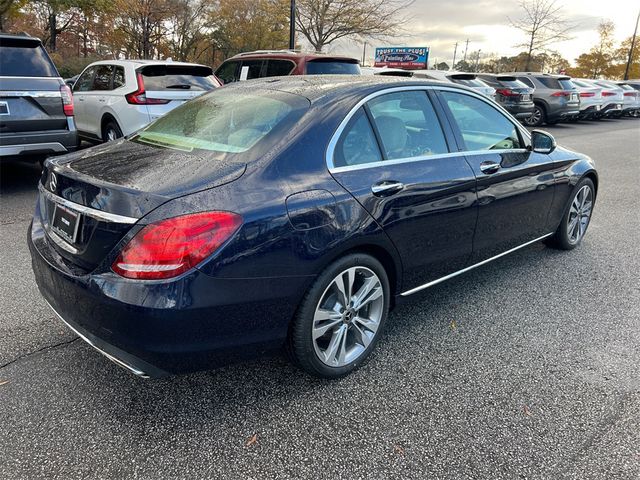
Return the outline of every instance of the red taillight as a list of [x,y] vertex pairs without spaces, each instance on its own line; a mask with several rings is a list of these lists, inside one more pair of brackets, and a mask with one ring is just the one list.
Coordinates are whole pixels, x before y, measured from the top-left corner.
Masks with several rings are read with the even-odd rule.
[[123,277],[137,279],[165,279],[174,277],[194,267],[208,257],[235,233],[242,223],[242,219],[239,215],[229,212],[216,211],[191,214],[171,218],[147,225],[138,232],[129,242],[112,265],[112,270]]
[[636,96],[636,92],[624,92],[624,96],[631,96],[635,97]]
[[552,94],[551,95],[551,96],[556,97],[570,96],[572,92],[568,91],[559,91]]
[[163,104],[167,104],[171,100],[163,99],[147,98],[142,74],[138,72],[136,75],[137,83],[138,88],[135,91],[125,95],[126,101],[130,104],[142,105]]
[[595,93],[593,92],[581,92],[580,95],[580,97],[594,97],[595,95]]
[[616,95],[615,92],[607,91],[603,91],[602,94],[603,97],[615,96]]
[[514,91],[509,89],[496,89],[496,93],[497,93],[503,96],[510,97],[516,97],[520,95],[520,93]]
[[72,92],[68,85],[63,85],[59,87],[62,100],[64,114],[67,116],[73,116],[74,112],[73,97]]

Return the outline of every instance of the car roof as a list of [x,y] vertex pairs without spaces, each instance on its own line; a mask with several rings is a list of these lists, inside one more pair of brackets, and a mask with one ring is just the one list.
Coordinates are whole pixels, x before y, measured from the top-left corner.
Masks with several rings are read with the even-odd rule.
[[561,74],[554,74],[538,72],[509,72],[510,75],[532,76],[541,77],[546,77],[560,79],[571,79],[571,77],[567,75]]
[[313,103],[324,98],[330,94],[347,95],[366,90],[375,90],[375,87],[386,88],[413,86],[440,86],[457,89],[468,92],[477,93],[472,89],[462,85],[428,79],[415,79],[411,77],[403,77],[368,75],[308,75],[300,76],[268,77],[230,84],[223,88],[231,88],[243,86],[254,89],[276,90],[302,96],[306,98]]
[[91,63],[89,66],[98,65],[102,65],[106,64],[111,65],[132,65],[136,66],[149,65],[161,65],[184,66],[195,66],[211,68],[205,65],[193,63],[185,62],[179,62],[168,60],[153,60],[131,59],[127,59],[119,60],[115,59],[113,60],[102,60]]
[[37,38],[38,37],[33,37],[27,34],[20,34],[0,33],[0,39],[5,40],[23,41],[28,44],[42,44],[41,39]]
[[307,61],[317,59],[321,59],[345,61],[359,63],[357,59],[347,56],[327,54],[320,53],[298,52],[290,50],[256,50],[258,51],[245,52],[235,55],[226,60],[236,60],[244,58],[250,59],[253,58],[269,58],[280,59],[303,60]]

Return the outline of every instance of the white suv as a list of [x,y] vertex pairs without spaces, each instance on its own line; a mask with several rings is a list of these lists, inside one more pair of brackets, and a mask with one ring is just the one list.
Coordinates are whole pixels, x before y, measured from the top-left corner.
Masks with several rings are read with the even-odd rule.
[[210,67],[195,64],[167,61],[129,60],[109,60],[91,63],[80,75],[73,86],[76,125],[81,136],[90,140],[108,141],[133,133],[188,100],[220,86]]

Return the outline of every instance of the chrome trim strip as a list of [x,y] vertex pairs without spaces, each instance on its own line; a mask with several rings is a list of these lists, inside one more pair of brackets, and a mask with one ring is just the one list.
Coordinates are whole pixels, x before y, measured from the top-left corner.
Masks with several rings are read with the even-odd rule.
[[106,352],[98,347],[89,339],[77,330],[66,321],[55,309],[45,298],[45,302],[62,322],[79,337],[88,344],[107,358],[119,366],[140,377],[145,378],[149,378],[149,375],[142,371],[130,365]]
[[78,250],[57,234],[51,227],[46,230],[48,236],[60,247],[65,250],[75,255],[78,254]]
[[330,173],[338,173],[348,171],[405,163],[413,162],[437,158],[445,158],[464,155],[476,155],[515,152],[528,152],[526,148],[519,149],[464,151],[452,152],[428,156],[413,157],[402,159],[390,160],[374,163],[358,165],[335,167],[333,163],[333,155],[338,141],[347,124],[360,107],[372,99],[382,95],[404,91],[429,90],[450,91],[469,95],[482,101],[504,114],[509,119],[524,138],[530,141],[530,134],[509,112],[496,102],[492,102],[485,96],[469,89],[436,85],[408,85],[381,90],[371,93],[359,101],[349,112],[342,121],[332,136],[327,148],[325,156],[325,162]]
[[8,91],[0,90],[0,97],[41,97],[52,98],[61,98],[61,94],[59,90],[55,91]]
[[93,218],[103,221],[111,222],[115,223],[134,224],[140,220],[137,218],[119,215],[106,212],[81,205],[58,196],[47,190],[40,183],[38,186],[40,193],[52,201],[78,212]]
[[506,251],[495,256],[455,272],[407,291],[400,294],[402,297],[408,296],[445,281],[476,268],[525,247],[544,239],[554,234],[553,232],[552,232],[525,243],[521,245]]
[[24,152],[35,151],[46,151],[50,150],[54,152],[67,152],[67,150],[61,143],[57,142],[50,142],[46,143],[25,144],[11,145],[0,145],[0,153],[3,155],[18,155]]

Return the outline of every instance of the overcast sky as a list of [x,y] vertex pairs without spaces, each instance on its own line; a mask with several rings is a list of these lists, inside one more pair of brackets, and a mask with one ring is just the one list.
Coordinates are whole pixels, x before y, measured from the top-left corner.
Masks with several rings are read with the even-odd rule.
[[[384,42],[375,40],[367,48],[367,63],[372,61],[375,46],[399,46],[430,47],[430,66],[436,60],[451,63],[455,42],[459,42],[457,59],[461,59],[464,52],[464,42],[469,39],[469,53],[477,51],[497,53],[503,55],[513,55],[519,51],[513,46],[523,41],[518,31],[509,26],[508,17],[517,19],[522,15],[518,0],[416,0],[407,15],[413,19],[405,26],[413,35]],[[618,41],[632,35],[640,4],[639,0],[556,0],[562,7],[567,19],[578,24],[577,28],[572,32],[573,39],[559,43],[553,47],[572,63],[579,54],[588,50],[598,39],[596,28],[602,19],[610,19],[616,24],[616,37]],[[332,53],[348,54],[358,58],[362,58],[362,47],[352,42],[339,42],[327,49]]]

